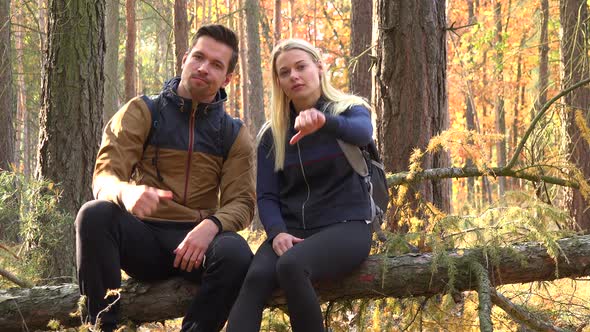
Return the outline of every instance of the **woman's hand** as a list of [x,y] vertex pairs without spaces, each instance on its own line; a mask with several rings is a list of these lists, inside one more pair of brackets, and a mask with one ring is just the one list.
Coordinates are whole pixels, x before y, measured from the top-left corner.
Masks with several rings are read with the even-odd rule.
[[285,252],[291,248],[297,243],[304,241],[304,239],[298,238],[290,234],[286,233],[279,233],[273,240],[272,245],[273,249],[278,256],[282,256]]
[[323,127],[326,121],[325,115],[321,112],[314,108],[304,110],[299,113],[295,120],[295,129],[299,131],[291,138],[290,143],[292,145],[296,144],[299,140],[305,136],[313,133]]

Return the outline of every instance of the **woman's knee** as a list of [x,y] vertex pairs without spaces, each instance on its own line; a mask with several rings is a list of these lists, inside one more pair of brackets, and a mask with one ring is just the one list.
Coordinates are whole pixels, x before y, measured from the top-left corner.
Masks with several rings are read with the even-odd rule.
[[306,270],[304,265],[302,261],[297,256],[292,254],[288,251],[280,257],[277,262],[276,267],[276,273],[279,279],[283,280],[300,278],[305,276],[309,276],[309,274]]

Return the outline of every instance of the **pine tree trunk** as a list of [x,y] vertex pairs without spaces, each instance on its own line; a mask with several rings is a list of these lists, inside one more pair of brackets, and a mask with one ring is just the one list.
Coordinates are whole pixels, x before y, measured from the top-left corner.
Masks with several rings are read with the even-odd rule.
[[369,100],[371,96],[371,75],[370,68],[371,64],[370,51],[372,32],[372,2],[364,0],[352,0],[351,21],[351,49],[350,54],[351,58],[358,57],[350,72],[349,88],[352,93]]
[[[17,140],[16,138],[17,150],[22,159],[18,162],[23,165],[19,167],[27,177],[31,175],[32,165],[31,167],[33,157],[32,154],[30,128],[29,110],[27,108],[27,87],[24,78],[24,31],[22,27],[15,27],[14,34],[16,53],[16,72],[19,74],[16,76],[17,96]],[[23,12],[24,8],[16,8],[16,20],[20,25],[24,25]]]
[[249,128],[251,125],[251,119],[248,107],[249,103],[248,98],[248,77],[247,50],[248,48],[245,29],[246,21],[246,11],[244,8],[244,0],[239,0],[239,7],[242,8],[240,11],[238,27],[238,32],[240,40],[239,61],[240,90],[241,100],[241,107],[244,121]]
[[[449,292],[449,266],[453,266],[455,282],[453,286],[456,291],[477,290],[477,277],[471,267],[476,262],[487,268],[491,286],[587,276],[590,266],[590,236],[558,240],[560,256],[555,260],[548,254],[547,249],[538,243],[523,243],[507,248],[498,248],[494,255],[494,265],[490,265],[489,249],[468,249],[448,252],[450,265],[445,266],[440,264],[434,269],[436,259],[432,253],[409,254],[392,257],[385,255],[370,256],[359,268],[344,278],[314,283],[321,302],[391,297],[400,298],[429,296]],[[29,330],[44,329],[49,319],[58,319],[63,326],[80,326],[80,318],[68,315],[74,311],[79,297],[78,287],[72,283],[59,286],[39,287],[28,289],[18,289],[0,290],[0,330],[4,332],[21,331],[23,316]],[[154,283],[139,283],[132,280],[124,282],[121,302],[122,316],[137,323],[159,321],[181,317],[199,287],[180,278]],[[276,291],[267,306],[285,305],[285,298],[281,292]]]
[[294,37],[295,29],[294,25],[295,19],[295,1],[293,0],[289,0],[289,12],[290,16],[289,25],[289,37],[292,38]]
[[47,7],[47,0],[38,0],[38,11],[39,15],[38,22],[39,26],[40,44],[40,49],[43,50],[45,49],[46,41],[47,38],[46,33],[47,33],[46,29]]
[[249,124],[253,138],[265,122],[263,91],[263,85],[261,60],[260,43],[259,23],[260,19],[260,9],[258,0],[245,0],[246,17],[245,22],[247,42],[247,72],[248,82],[247,86],[248,104],[246,108],[249,112],[251,121]]
[[186,0],[174,0],[174,28],[175,48],[174,48],[176,63],[176,75],[180,76],[182,69],[182,60],[188,48],[188,32],[189,28],[187,16],[186,4]]
[[106,0],[105,34],[106,42],[106,47],[104,65],[105,78],[104,89],[104,103],[103,122],[105,123],[115,114],[118,109],[119,101],[119,95],[118,82],[119,84],[118,69],[119,41],[119,0]]
[[[105,47],[104,24],[105,0],[52,0],[49,7],[48,18],[48,47],[42,87],[42,100],[39,126],[40,130],[39,141],[37,175],[58,184],[63,191],[59,203],[59,208],[73,218],[82,204],[92,198],[91,185],[93,168],[100,139],[102,124],[104,78],[103,67]],[[55,264],[49,267],[51,273],[44,275],[48,277],[72,275],[74,265],[74,230],[72,222],[69,227],[64,228],[62,234],[54,234],[56,239],[60,239],[62,253],[53,253]]]
[[[588,52],[586,37],[588,14],[588,9],[585,0],[560,0],[560,16],[562,28],[561,54],[562,58],[563,75],[562,84],[565,89],[590,75]],[[590,104],[590,91],[588,87],[575,90],[564,97],[564,104],[570,109],[567,127],[568,134],[571,140],[570,147],[571,154],[570,159],[582,172],[585,179],[590,178],[590,149],[589,144],[581,135],[574,118],[575,111],[579,109],[587,109]],[[579,191],[574,189],[570,205],[571,213],[582,230],[590,232],[590,212],[587,208],[587,204]],[[586,125],[589,126],[589,113],[585,112]]]
[[10,0],[0,0],[0,171],[10,169],[11,165],[16,160],[15,155],[15,125],[16,105],[14,95],[13,86],[11,56],[11,47]]
[[274,3],[274,41],[276,45],[281,39],[281,33],[282,29],[281,22],[282,15],[281,14],[281,0],[275,0]]
[[[465,105],[466,103],[465,113],[466,125],[466,129],[470,131],[476,131],[475,120],[475,102],[472,90],[473,82],[471,79],[467,79],[466,84]],[[468,203],[477,205],[475,198],[475,178],[467,178],[467,193]],[[468,10],[468,25],[475,24],[476,22],[475,10],[473,0],[467,0]],[[468,64],[469,72],[468,74],[471,78],[471,71],[474,70],[474,63],[472,54],[473,50],[473,41],[470,39],[468,49]],[[465,165],[467,167],[471,167],[475,165],[471,158],[467,158]]]
[[127,26],[124,68],[125,94],[125,98],[124,102],[126,102],[133,98],[137,95],[136,83],[135,62],[136,29],[136,0],[126,0],[126,28]]
[[547,94],[549,86],[549,45],[548,34],[549,12],[549,0],[541,0],[541,24],[539,46],[539,75],[537,88],[538,94],[537,104],[535,104],[535,108],[538,112],[547,101]]
[[[502,13],[500,1],[496,1],[494,5],[494,15],[496,30],[495,29],[496,41],[496,50],[495,65],[496,71],[495,75],[496,83],[496,95],[494,111],[495,119],[495,129],[498,134],[503,135],[503,138],[498,141],[496,145],[496,156],[498,166],[504,166],[506,163],[506,140],[505,138],[506,130],[505,111],[503,85],[503,65],[504,60],[503,53],[503,46],[500,45],[503,43],[502,30]],[[506,179],[503,177],[498,177],[498,191],[499,197],[503,197],[506,189]]]
[[[410,156],[415,148],[425,149],[430,139],[449,127],[448,107],[446,85],[446,22],[445,11],[446,1],[428,1],[378,0],[375,5],[373,30],[377,35],[375,54],[377,58],[373,100],[373,104],[377,111],[377,134],[379,147],[388,171],[397,172],[408,169]],[[450,181],[426,181],[413,187],[420,192],[424,200],[431,202],[444,211],[450,211]],[[450,163],[447,153],[437,153],[433,155],[426,154],[421,165],[423,169],[445,167]],[[396,229],[395,221],[390,219],[389,229]],[[408,194],[408,199],[413,200],[414,194]],[[415,206],[417,201],[412,201]]]

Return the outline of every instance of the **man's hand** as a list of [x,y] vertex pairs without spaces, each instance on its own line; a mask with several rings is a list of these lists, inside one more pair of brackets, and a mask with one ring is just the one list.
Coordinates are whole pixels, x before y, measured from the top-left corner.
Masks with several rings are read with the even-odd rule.
[[300,242],[304,241],[304,239],[299,238],[287,233],[279,233],[273,240],[272,245],[273,249],[278,256],[281,256],[294,245]]
[[174,251],[176,255],[174,262],[174,267],[176,268],[180,267],[184,271],[190,272],[194,269],[198,268],[203,261],[207,248],[217,234],[219,230],[218,226],[210,219],[204,219],[192,230],[187,234],[185,238]]
[[119,198],[129,212],[141,219],[142,218],[148,216],[155,211],[161,199],[173,199],[173,194],[171,191],[163,190],[143,185],[138,186],[131,184],[126,184],[119,193]]
[[292,145],[296,144],[299,140],[305,136],[313,133],[323,127],[326,121],[325,115],[321,112],[314,108],[304,110],[299,113],[295,120],[295,129],[299,131],[291,138],[290,143]]

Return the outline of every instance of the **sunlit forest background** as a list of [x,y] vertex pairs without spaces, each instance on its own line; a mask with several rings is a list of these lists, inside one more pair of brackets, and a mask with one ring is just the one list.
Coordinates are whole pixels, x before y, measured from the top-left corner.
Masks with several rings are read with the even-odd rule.
[[[516,243],[540,242],[550,254],[549,265],[565,254],[558,239],[584,239],[590,228],[588,206],[590,163],[589,16],[586,0],[297,0],[0,0],[0,313],[17,312],[4,290],[76,283],[73,220],[79,206],[92,198],[90,188],[93,165],[103,125],[123,105],[134,96],[158,94],[164,82],[180,73],[180,61],[199,25],[210,23],[222,23],[237,31],[241,48],[238,67],[228,88],[227,112],[243,120],[254,136],[270,115],[270,53],[277,40],[294,37],[308,40],[320,50],[334,86],[365,97],[373,106],[375,137],[389,175],[392,199],[383,228],[387,241],[375,241],[374,256],[431,255],[433,272],[442,267],[451,277],[443,292],[427,296],[387,296],[366,296],[325,303],[326,325],[334,331],[552,331],[590,331],[590,289],[587,265],[530,276],[528,284],[493,278],[495,266],[503,264],[499,248],[513,248]],[[461,277],[448,253],[479,248],[483,251],[492,279],[492,298],[477,291],[458,291],[452,281]],[[290,331],[287,315],[279,308],[266,309],[262,331]],[[155,331],[178,330],[179,320],[171,320],[126,326]],[[241,233],[255,249],[265,237],[257,220]],[[528,261],[514,250],[514,275]],[[63,329],[68,327],[57,319],[44,329]],[[30,330],[18,320],[18,329]]]

